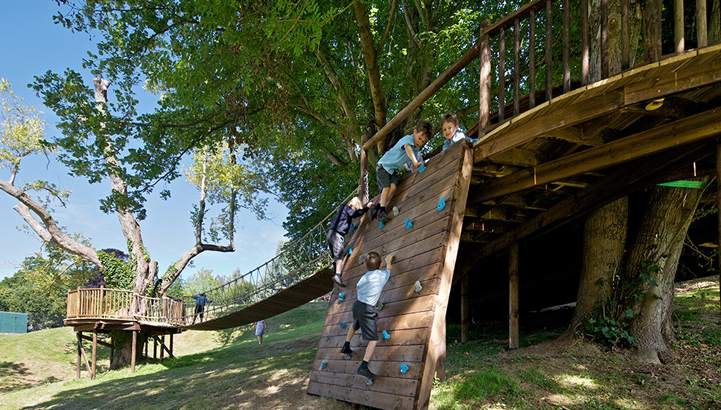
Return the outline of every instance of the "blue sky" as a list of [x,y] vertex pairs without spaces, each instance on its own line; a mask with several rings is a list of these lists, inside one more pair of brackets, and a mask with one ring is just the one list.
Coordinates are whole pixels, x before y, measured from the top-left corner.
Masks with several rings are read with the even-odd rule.
[[[60,8],[53,0],[34,0],[12,1],[4,0],[0,17],[0,78],[5,78],[11,83],[16,94],[43,113],[48,124],[46,135],[51,136],[59,134],[54,127],[56,118],[27,87],[34,79],[49,70],[60,73],[69,67],[86,75],[87,87],[92,88],[92,77],[81,69],[82,60],[88,50],[95,51],[93,40],[87,34],[75,33],[54,24],[52,17]],[[89,185],[82,178],[73,178],[62,165],[42,157],[35,157],[23,163],[17,179],[27,181],[45,179],[73,192],[66,208],[55,206],[55,216],[58,224],[74,232],[80,231],[87,237],[91,237],[95,249],[114,248],[125,250],[125,242],[116,216],[102,213],[99,209],[99,200],[109,192],[109,183]],[[152,193],[147,204],[147,219],[141,223],[144,242],[152,258],[158,261],[161,273],[195,243],[193,229],[189,221],[189,212],[198,199],[197,189],[179,180],[168,186],[173,197],[167,201],[159,200],[157,193]],[[187,269],[182,276],[187,277],[200,268],[210,268],[216,274],[229,275],[237,267],[246,272],[258,266],[274,256],[277,245],[285,233],[282,224],[287,215],[287,208],[277,203],[272,203],[269,208],[272,220],[258,221],[249,212],[241,210],[239,216],[243,227],[236,235],[236,253],[205,252],[194,259],[194,268]],[[24,220],[11,208],[17,203],[14,199],[0,190],[0,279],[13,275],[24,258],[40,249],[40,239],[17,230]],[[10,171],[1,168],[0,178],[8,180]],[[151,102],[145,102],[144,107],[152,107]]]

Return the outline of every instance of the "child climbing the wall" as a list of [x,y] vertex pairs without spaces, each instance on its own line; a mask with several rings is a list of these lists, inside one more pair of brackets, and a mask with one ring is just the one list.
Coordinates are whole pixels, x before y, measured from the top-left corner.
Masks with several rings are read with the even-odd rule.
[[379,161],[376,169],[377,173],[377,182],[381,191],[381,200],[370,212],[371,220],[377,216],[380,221],[385,222],[389,219],[386,213],[386,208],[390,199],[395,191],[399,180],[399,171],[406,161],[410,160],[417,169],[423,163],[417,159],[419,151],[428,141],[432,135],[432,125],[427,121],[423,120],[419,120],[412,134],[407,135],[402,138],[389,150],[383,155]]
[[355,332],[360,328],[363,340],[369,341],[363,360],[358,368],[357,373],[371,380],[376,376],[368,368],[369,362],[378,341],[377,320],[378,315],[373,308],[378,301],[381,293],[390,276],[391,264],[394,258],[393,254],[386,255],[386,268],[381,270],[382,259],[378,253],[373,251],[366,255],[365,262],[368,272],[363,275],[357,285],[357,299],[352,308],[354,322],[350,328],[345,342],[340,350],[341,354],[350,354],[354,352],[350,348],[350,342]]
[[442,150],[445,150],[451,146],[452,144],[465,138],[466,139],[473,143],[477,139],[473,139],[466,136],[463,131],[460,131],[459,128],[458,116],[455,114],[446,114],[443,118],[441,124],[441,128],[443,135],[446,139],[444,142]]
[[354,196],[348,204],[341,205],[335,215],[331,223],[327,236],[327,241],[335,266],[335,274],[332,279],[340,286],[345,287],[341,279],[341,275],[343,266],[344,250],[344,238],[350,227],[352,219],[364,215],[372,204],[372,202],[368,202],[366,206],[362,206],[360,199]]

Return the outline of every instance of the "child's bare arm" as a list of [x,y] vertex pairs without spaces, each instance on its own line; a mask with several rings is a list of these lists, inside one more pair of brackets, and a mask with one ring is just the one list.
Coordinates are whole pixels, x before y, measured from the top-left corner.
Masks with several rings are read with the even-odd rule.
[[422,163],[418,161],[413,151],[410,146],[410,144],[406,144],[405,146],[404,144],[404,148],[408,157],[417,169],[419,165],[423,164]]
[[385,260],[386,264],[386,269],[390,271],[391,271],[392,267],[392,262],[395,258],[396,257],[392,254],[388,254],[390,255],[387,255]]

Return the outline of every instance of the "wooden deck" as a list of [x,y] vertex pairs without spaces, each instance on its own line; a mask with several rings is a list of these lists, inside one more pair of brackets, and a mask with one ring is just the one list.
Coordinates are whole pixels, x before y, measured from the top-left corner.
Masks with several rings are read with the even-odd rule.
[[[445,315],[456,258],[472,167],[470,143],[458,143],[432,160],[423,175],[415,171],[399,184],[393,203],[401,211],[381,229],[378,221],[370,222],[368,215],[362,217],[360,226],[348,241],[352,253],[344,268],[343,277],[348,287],[334,289],[308,388],[309,393],[385,409],[407,409],[427,407],[435,373],[445,374]],[[377,376],[372,386],[367,386],[365,378],[355,373],[367,344],[356,332],[350,346],[356,351],[352,360],[345,361],[339,351],[353,322],[351,308],[356,299],[355,285],[367,270],[358,260],[372,250],[383,255],[394,254],[396,258],[390,278],[381,296],[384,306],[378,313],[379,331],[388,331],[391,339],[379,341],[369,367]],[[447,203],[440,212],[437,208],[441,197]],[[405,364],[410,368],[405,374],[400,371],[400,364]],[[417,280],[423,289],[418,293],[413,289]],[[409,230],[405,225],[406,218],[413,223]],[[340,301],[338,292],[343,292],[344,300]]]

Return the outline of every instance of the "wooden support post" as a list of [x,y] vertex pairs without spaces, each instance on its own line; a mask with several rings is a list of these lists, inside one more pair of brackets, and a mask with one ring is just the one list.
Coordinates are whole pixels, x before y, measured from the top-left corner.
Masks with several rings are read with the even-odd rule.
[[630,68],[630,39],[629,16],[629,0],[621,0],[621,69],[624,70]]
[[519,286],[518,282],[519,262],[519,246],[517,242],[511,245],[509,255],[509,349],[515,349],[519,347]]
[[675,53],[682,53],[685,49],[685,41],[684,18],[684,4],[683,0],[674,0],[674,37]]
[[135,373],[136,355],[137,339],[137,335],[138,331],[134,330],[132,332],[132,337],[131,358],[131,373]]
[[165,335],[161,335],[160,338],[160,343],[161,347],[160,352],[160,362],[162,363],[164,359],[165,347]]
[[530,10],[529,21],[530,26],[529,29],[529,75],[528,79],[529,89],[529,109],[535,108],[536,103],[535,96],[535,77],[536,73],[535,68],[535,33],[536,23],[535,10]]
[[546,34],[545,43],[546,47],[545,58],[545,66],[546,82],[545,87],[546,101],[549,102],[552,100],[552,87],[553,89],[552,80],[552,4],[551,0],[546,0]]
[[652,63],[660,60],[662,52],[661,47],[661,0],[646,0],[643,10],[644,38],[644,53],[645,59]]
[[513,117],[517,116],[519,113],[519,101],[520,65],[520,22],[517,17],[514,22],[514,38],[513,42],[514,52],[514,68],[513,87],[514,91],[513,104]]
[[76,332],[77,340],[77,355],[76,374],[76,378],[79,379],[81,378],[81,358],[82,352],[81,354],[82,344],[82,332]]
[[570,11],[569,0],[563,0],[563,31],[562,35],[563,39],[563,94],[570,92],[570,85],[571,81],[570,76],[570,26]]
[[697,38],[698,43],[697,48],[700,48],[708,46],[707,14],[706,0],[696,0],[696,16]]
[[91,372],[90,370],[91,379],[94,379],[96,374],[97,349],[97,332],[93,330],[92,351]]
[[501,26],[499,34],[499,58],[498,79],[499,83],[498,88],[498,119],[499,123],[505,121],[505,88],[506,84],[505,79],[505,57],[506,51],[505,28]]
[[157,336],[153,335],[152,337],[153,339],[153,343],[154,347],[153,352],[153,359],[156,359],[157,361],[157,345],[158,339],[157,341]]
[[581,54],[581,85],[584,86],[588,84],[589,68],[589,57],[588,34],[588,0],[581,0],[581,34],[582,38],[581,47],[582,47]]
[[370,194],[367,189],[368,165],[367,150],[362,147],[366,140],[365,133],[361,138],[360,166],[359,193],[359,198],[364,206],[367,202]]
[[469,309],[469,292],[468,288],[469,284],[469,275],[465,274],[461,280],[461,343],[464,344],[468,342],[469,332],[469,324],[470,320]]
[[608,37],[608,0],[601,0],[600,8],[601,44],[601,51],[600,49],[601,57],[601,79],[605,79],[609,77],[609,60]]
[[[717,209],[721,210],[721,145],[721,141],[717,142],[716,163],[717,194]],[[718,211],[718,244],[717,251],[721,251],[721,211]],[[718,252],[718,256],[717,256],[719,268],[719,276],[721,280],[721,252]],[[721,306],[721,297],[719,303]]]
[[491,25],[490,20],[485,20],[481,23],[480,36],[480,52],[479,107],[479,113],[478,136],[479,138],[484,136],[486,127],[488,126],[490,113],[490,88],[491,84],[490,67],[490,40],[486,31]]

